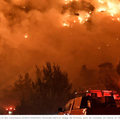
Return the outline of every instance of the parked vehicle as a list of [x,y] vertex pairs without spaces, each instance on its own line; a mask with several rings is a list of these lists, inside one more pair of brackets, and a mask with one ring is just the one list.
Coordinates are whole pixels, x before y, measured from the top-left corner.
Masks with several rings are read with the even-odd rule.
[[77,97],[73,99],[69,100],[69,101],[65,106],[64,108],[59,108],[58,110],[60,111],[59,115],[120,115],[120,107],[118,107],[115,98],[114,100],[114,95],[112,94],[108,95],[102,94],[100,96],[95,93],[95,91],[93,92],[88,92],[92,94],[86,94],[86,96]]

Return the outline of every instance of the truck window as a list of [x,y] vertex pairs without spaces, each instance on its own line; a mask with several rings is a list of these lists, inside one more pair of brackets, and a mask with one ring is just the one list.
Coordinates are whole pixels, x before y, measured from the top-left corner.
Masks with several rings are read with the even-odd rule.
[[82,97],[81,104],[80,108],[87,108],[88,106],[88,97]]
[[97,93],[91,93],[91,97],[94,99],[98,98],[97,97]]
[[66,105],[65,104],[64,111],[69,111],[73,104],[74,99],[70,100]]
[[79,98],[75,98],[75,100],[74,104],[73,109],[80,109],[80,106],[82,97],[77,97]]

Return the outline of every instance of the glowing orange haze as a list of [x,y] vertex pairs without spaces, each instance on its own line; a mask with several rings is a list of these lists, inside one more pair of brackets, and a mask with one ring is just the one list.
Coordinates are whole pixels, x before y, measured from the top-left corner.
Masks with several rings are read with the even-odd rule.
[[[101,63],[106,61],[111,62],[116,66],[120,58],[120,34],[119,30],[120,26],[120,12],[119,14],[120,6],[119,8],[120,2],[117,0],[86,0],[84,6],[81,6],[81,10],[75,6],[73,8],[77,10],[77,14],[71,11],[69,7],[74,1],[68,0],[7,0],[0,0],[0,62],[0,74],[1,88],[14,82],[18,75],[20,74],[24,75],[24,73],[29,72],[32,78],[35,78],[35,66],[38,65],[41,69],[43,65],[45,65],[46,61],[53,63],[59,64],[62,70],[68,72],[69,77],[72,82],[79,78],[79,71],[82,65],[85,64],[90,68],[96,68]],[[92,11],[86,11],[87,6],[85,5],[88,3],[92,5],[96,8]],[[65,13],[62,13],[62,6],[67,6],[68,7]],[[81,5],[81,0],[74,0],[77,2]]]

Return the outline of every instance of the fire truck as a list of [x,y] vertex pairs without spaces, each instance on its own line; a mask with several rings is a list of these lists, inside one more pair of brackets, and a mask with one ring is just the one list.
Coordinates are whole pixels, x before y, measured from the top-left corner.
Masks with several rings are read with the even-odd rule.
[[[116,101],[119,100],[120,100],[120,97],[118,93],[116,92],[118,91],[106,90],[94,90],[88,89],[90,90],[80,91],[74,93],[79,96],[82,94],[86,95],[86,96],[90,96],[94,97],[92,96],[96,97],[109,96],[113,96],[113,97]],[[86,94],[84,94],[84,93],[85,93]]]
[[63,107],[65,108],[59,108],[58,110],[59,112],[60,110],[59,115],[120,115],[120,107],[117,102],[119,102],[120,101],[119,96],[116,91],[106,90],[94,90],[88,89],[90,90],[76,92],[76,97],[73,99],[69,100],[67,104]]

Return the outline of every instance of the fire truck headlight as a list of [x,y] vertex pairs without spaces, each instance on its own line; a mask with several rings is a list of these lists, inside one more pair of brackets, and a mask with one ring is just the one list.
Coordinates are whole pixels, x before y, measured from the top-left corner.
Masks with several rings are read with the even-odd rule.
[[11,115],[12,113],[13,112],[9,111],[8,114]]
[[86,107],[84,110],[83,108],[83,114],[86,115],[86,109],[87,111]]

